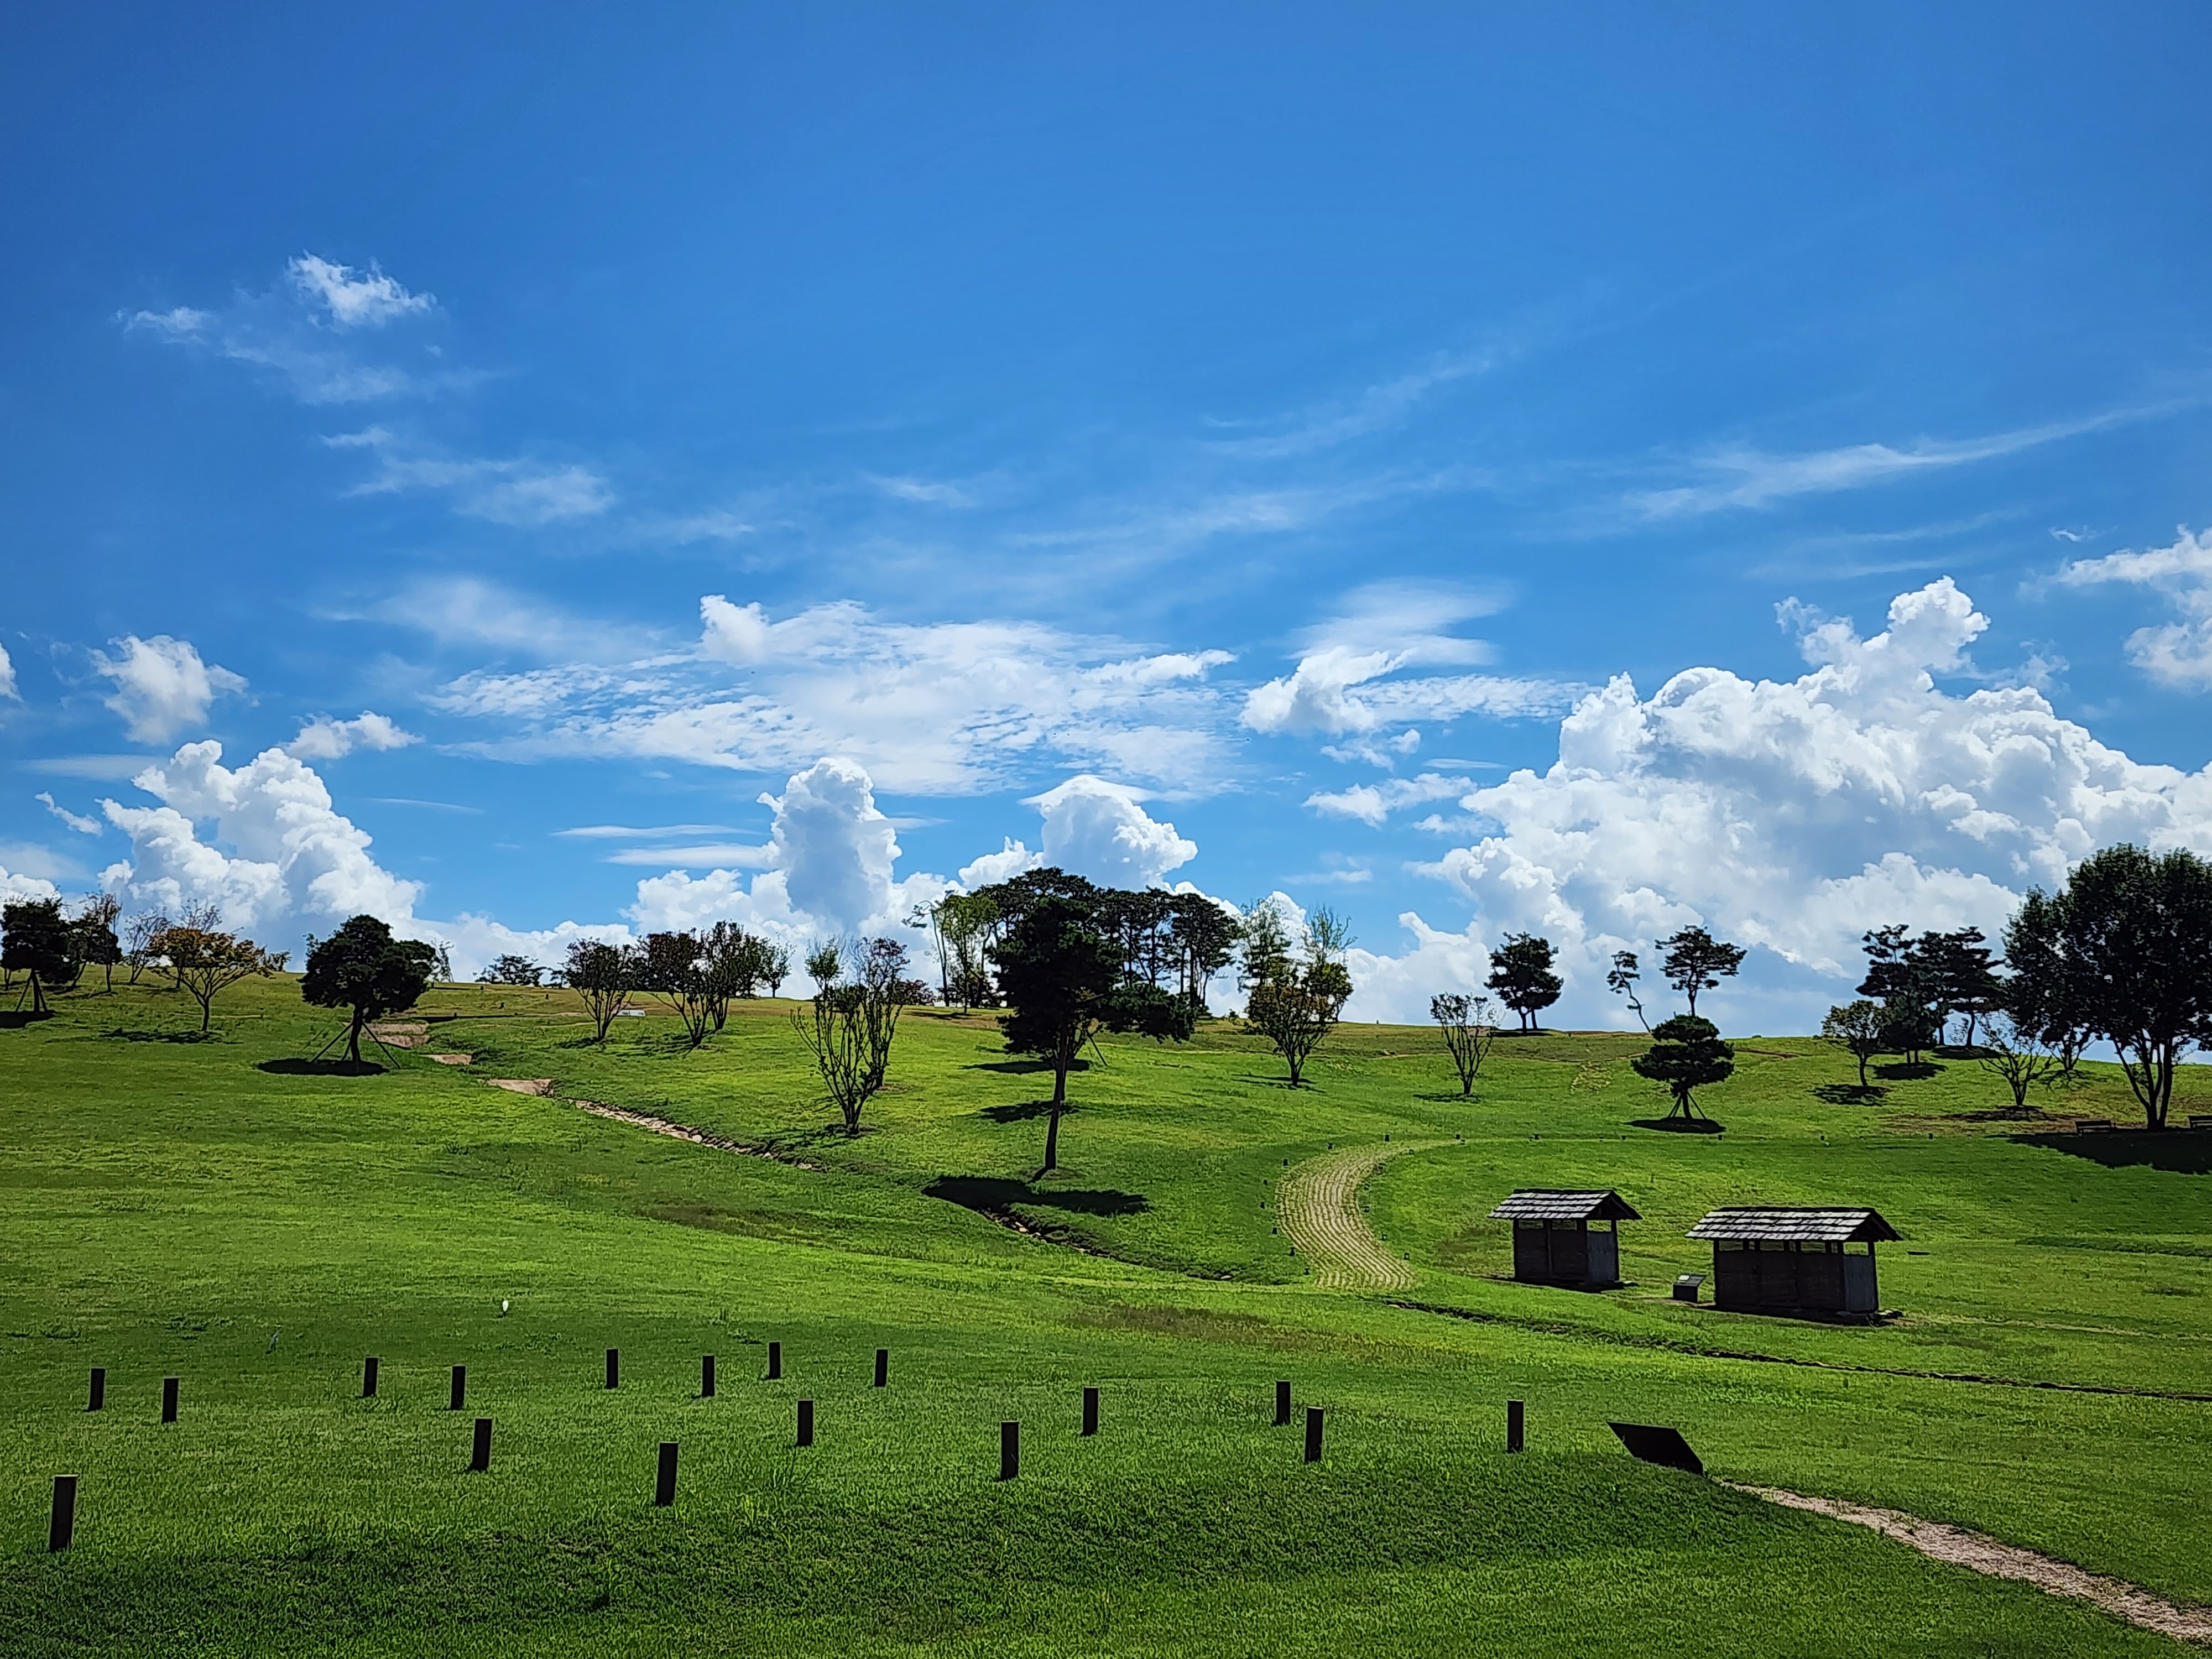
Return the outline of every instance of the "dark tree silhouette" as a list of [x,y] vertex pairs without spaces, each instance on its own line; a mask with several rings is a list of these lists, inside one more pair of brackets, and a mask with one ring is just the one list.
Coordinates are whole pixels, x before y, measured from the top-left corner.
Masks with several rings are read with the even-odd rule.
[[359,1064],[361,1035],[369,1023],[413,1006],[428,988],[435,968],[436,948],[426,942],[396,939],[385,921],[371,915],[357,914],[325,939],[312,940],[301,988],[305,1000],[312,1006],[349,1008],[348,1059]]
[[0,909],[0,961],[8,969],[27,972],[33,1015],[49,1013],[46,995],[48,989],[61,990],[75,984],[82,970],[81,941],[57,899],[11,901]]
[[1698,1016],[1680,1015],[1662,1022],[1653,1031],[1653,1047],[1631,1061],[1632,1067],[1642,1077],[1667,1085],[1674,1098],[1668,1118],[1679,1116],[1688,1121],[1703,1116],[1694,1104],[1693,1090],[1724,1081],[1733,1072],[1733,1047],[1721,1039],[1712,1023]]
[[1661,970],[1663,978],[1686,998],[1688,1013],[1695,1017],[1698,992],[1716,988],[1722,978],[1736,976],[1747,951],[1743,948],[1713,938],[1705,928],[1686,927],[1656,944],[1662,954]]
[[639,964],[635,949],[594,940],[579,940],[570,945],[563,973],[564,982],[580,994],[594,1025],[594,1042],[605,1042],[614,1018],[628,1005],[630,993],[635,987]]
[[1856,1060],[1860,1088],[1868,1088],[1867,1066],[1869,1060],[1884,1050],[1886,1020],[1882,1006],[1865,998],[1831,1008],[1824,1019],[1820,1036],[1844,1047]]
[[1550,940],[1522,932],[1506,935],[1492,956],[1492,969],[1486,983],[1504,1005],[1520,1016],[1523,1032],[1536,1031],[1535,1015],[1558,1000],[1563,988],[1563,982],[1553,969],[1556,950]]

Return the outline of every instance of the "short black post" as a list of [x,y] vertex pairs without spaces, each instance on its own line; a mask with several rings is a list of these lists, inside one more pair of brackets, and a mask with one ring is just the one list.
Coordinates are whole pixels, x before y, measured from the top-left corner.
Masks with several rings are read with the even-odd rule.
[[1288,1379],[1279,1379],[1275,1385],[1275,1411],[1274,1424],[1278,1426],[1288,1425],[1291,1420],[1291,1384]]
[[1519,1453],[1524,1449],[1524,1402],[1519,1400],[1510,1400],[1507,1403],[1507,1449],[1509,1453]]
[[605,1351],[605,1388],[611,1390],[619,1387],[619,1349],[611,1347]]
[[876,1350],[874,1386],[879,1388],[887,1387],[888,1376],[889,1351],[884,1348]]
[[657,1507],[672,1506],[676,1491],[678,1450],[678,1443],[666,1442],[659,1443],[657,1477],[654,1501]]
[[475,1419],[471,1458],[470,1468],[472,1472],[489,1472],[494,1419],[489,1417],[480,1417]]
[[374,1399],[378,1392],[380,1365],[380,1358],[374,1356],[364,1357],[362,1398]]
[[1323,1437],[1323,1413],[1321,1407],[1309,1407],[1306,1413],[1304,1460],[1308,1464],[1322,1461]]
[[1099,1404],[1099,1389],[1095,1387],[1086,1387],[1084,1391],[1082,1426],[1081,1434],[1085,1437],[1095,1436],[1098,1430]]
[[701,1393],[702,1398],[714,1398],[716,1391],[715,1358],[712,1353],[702,1357],[702,1373]]
[[73,1541],[78,1475],[57,1475],[54,1480],[49,1543],[50,1553],[58,1553],[70,1547]]
[[451,1369],[451,1381],[449,1409],[457,1412],[464,1408],[466,1389],[466,1366],[462,1364],[455,1364]]
[[179,1379],[174,1376],[164,1378],[162,1392],[161,1423],[173,1424],[178,1420]]
[[88,1412],[98,1412],[104,1409],[106,1374],[105,1367],[93,1367],[90,1370]]
[[771,1340],[769,1345],[769,1354],[767,1375],[768,1380],[779,1380],[781,1375],[781,1355],[780,1340]]
[[1019,1425],[1018,1422],[1006,1421],[1001,1424],[1000,1468],[999,1478],[1002,1482],[1018,1479],[1019,1468]]
[[814,1401],[802,1400],[798,1402],[797,1413],[797,1446],[803,1448],[811,1447],[814,1443]]

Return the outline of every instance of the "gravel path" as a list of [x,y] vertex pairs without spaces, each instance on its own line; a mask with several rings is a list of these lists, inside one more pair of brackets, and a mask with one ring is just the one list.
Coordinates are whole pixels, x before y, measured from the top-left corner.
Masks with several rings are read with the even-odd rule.
[[1293,1245],[1314,1266],[1318,1284],[1332,1288],[1405,1289],[1419,1283],[1412,1267],[1381,1243],[1358,1205],[1358,1188],[1378,1165],[1387,1158],[1437,1142],[1395,1142],[1338,1149],[1297,1165],[1281,1178],[1278,1189],[1279,1224]]
[[2212,1609],[2179,1605],[2126,1582],[2094,1574],[2074,1565],[1961,1528],[1923,1520],[1905,1513],[1776,1489],[1723,1482],[1736,1490],[1778,1504],[1814,1512],[1873,1529],[1938,1560],[1958,1565],[1987,1575],[2029,1583],[2049,1593],[2086,1600],[2139,1627],[2185,1641],[2212,1644]]

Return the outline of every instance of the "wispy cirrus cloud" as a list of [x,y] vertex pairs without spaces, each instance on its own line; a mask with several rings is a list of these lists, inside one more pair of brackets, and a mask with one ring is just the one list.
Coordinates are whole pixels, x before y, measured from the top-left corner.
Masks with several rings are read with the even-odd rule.
[[313,405],[352,404],[434,393],[470,380],[418,347],[412,352],[387,344],[373,350],[364,337],[404,319],[431,316],[437,309],[434,296],[409,289],[372,263],[365,271],[308,252],[289,260],[281,281],[261,293],[238,292],[220,309],[185,305],[118,312],[124,331],[267,371],[301,402]]
[[2152,417],[2182,406],[2176,403],[2112,410],[2075,420],[2055,422],[1966,440],[1922,440],[1902,447],[1875,441],[1810,452],[1779,453],[1744,446],[1723,447],[1688,463],[1693,482],[1630,492],[1624,501],[1632,513],[1645,520],[1666,520],[1735,509],[1756,509],[1801,496],[1853,489],[2008,456],[2061,441]]
[[1253,428],[1239,435],[1211,440],[1211,447],[1222,453],[1258,459],[1282,459],[1309,454],[1400,427],[1434,393],[1457,382],[1482,376],[1503,362],[1507,354],[1497,346],[1468,352],[1437,354],[1419,368],[1368,386],[1346,398],[1325,400],[1280,415],[1248,422],[1218,421],[1212,424],[1220,428]]
[[617,500],[606,480],[590,468],[574,463],[545,462],[526,459],[458,459],[424,453],[390,430],[380,426],[324,439],[330,448],[365,450],[376,459],[377,473],[348,490],[353,495],[427,492],[447,495],[457,512],[489,521],[521,527],[533,527],[604,514]]

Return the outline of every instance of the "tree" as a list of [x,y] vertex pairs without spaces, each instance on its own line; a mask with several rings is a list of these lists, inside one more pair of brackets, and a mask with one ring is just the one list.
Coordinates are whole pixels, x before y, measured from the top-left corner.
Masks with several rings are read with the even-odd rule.
[[1641,1077],[1666,1085],[1674,1097],[1668,1118],[1681,1117],[1686,1122],[1703,1116],[1695,1107],[1692,1091],[1724,1081],[1733,1072],[1733,1047],[1721,1039],[1714,1024],[1700,1017],[1682,1014],[1663,1021],[1651,1032],[1655,1042],[1646,1053],[1632,1060],[1631,1066]]
[[1970,927],[1953,932],[1923,933],[1917,945],[1932,1000],[1948,1015],[1957,1012],[1966,1016],[1962,1046],[1972,1050],[1977,1024],[2002,1006],[2003,988],[1992,964],[1992,955],[1980,928]]
[[792,1024],[813,1054],[829,1093],[840,1109],[847,1135],[857,1136],[865,1104],[885,1085],[889,1058],[900,1015],[905,1007],[930,1000],[926,982],[908,976],[906,946],[895,940],[881,937],[863,946],[833,944],[817,949],[806,964],[817,986],[808,1012],[792,1011]]
[[690,932],[659,932],[644,936],[635,963],[635,988],[653,994],[678,1013],[693,1049],[702,1046],[714,1026],[718,1001],[726,1009],[727,999],[720,977],[713,972],[703,941]]
[[1943,1019],[1942,1011],[1914,994],[1900,993],[1881,1005],[1881,1046],[1884,1051],[1903,1054],[1909,1065],[1920,1065],[1923,1053],[1941,1045]]
[[428,987],[435,969],[436,948],[423,941],[397,939],[382,920],[365,914],[354,915],[325,939],[312,939],[301,987],[304,1000],[312,1006],[349,1009],[348,1060],[359,1065],[361,1035],[370,1023],[414,1006]]
[[155,953],[152,941],[173,925],[170,918],[158,908],[134,914],[124,921],[120,939],[124,961],[128,966],[128,983],[137,985],[142,973],[149,966]]
[[1868,1089],[1867,1066],[1869,1060],[1885,1050],[1886,1016],[1882,1006],[1863,997],[1844,1005],[1832,1006],[1824,1019],[1820,1034],[1822,1038],[1844,1047],[1856,1059],[1860,1089]]
[[1558,1000],[1564,986],[1554,969],[1555,948],[1550,940],[1524,933],[1507,934],[1492,957],[1492,969],[1486,983],[1499,1000],[1520,1016],[1523,1032],[1536,1031],[1535,1015]]
[[49,1013],[45,993],[66,988],[76,982],[82,968],[79,939],[57,899],[11,901],[0,910],[0,961],[9,969],[27,971],[34,1017]]
[[270,975],[284,969],[289,952],[265,952],[248,938],[220,931],[189,926],[173,926],[158,936],[153,945],[158,967],[202,1006],[204,1033],[210,1028],[212,1000],[228,987],[248,977]]
[[2001,1011],[1989,1015],[1984,1033],[1987,1052],[1979,1057],[1981,1067],[2004,1080],[2012,1096],[2014,1110],[2025,1113],[2028,1089],[2036,1082],[2045,1080],[2059,1068],[2059,1059],[2031,1029],[2024,1027]]
[[779,995],[781,982],[788,976],[790,970],[790,952],[787,947],[762,941],[759,957],[761,981],[766,985],[769,997]]
[[104,989],[112,992],[113,968],[123,960],[122,945],[114,927],[120,913],[120,902],[111,894],[97,894],[82,900],[70,923],[77,938],[79,959],[83,965],[101,967],[104,975]]
[[479,974],[478,983],[520,988],[536,988],[541,984],[545,969],[529,957],[507,952],[497,957]]
[[1694,1018],[1698,991],[1717,988],[1722,978],[1736,976],[1746,953],[1745,948],[1714,939],[1705,928],[1686,927],[1656,944],[1662,953],[1661,972],[1668,983],[1687,998],[1687,1012]]
[[941,994],[948,1006],[957,1001],[964,1011],[993,1000],[988,952],[1000,931],[1001,918],[998,904],[988,892],[967,893],[948,893],[925,912],[939,963]]
[[1248,993],[1245,1021],[1265,1036],[1288,1066],[1291,1087],[1302,1085],[1304,1067],[1314,1050],[1333,1029],[1354,988],[1342,958],[1352,940],[1343,921],[1326,907],[1316,910],[1307,921],[1304,947],[1297,956],[1291,955],[1273,903],[1255,908],[1255,915],[1266,915],[1285,942],[1280,947],[1271,942],[1247,966],[1254,981]]
[[1231,964],[1242,932],[1238,917],[1224,904],[1200,893],[1182,892],[1171,897],[1169,937],[1176,953],[1177,991],[1200,1017],[1206,1017],[1211,980]]
[[1640,976],[1640,968],[1638,957],[1634,952],[1624,950],[1613,953],[1607,979],[1607,988],[1616,994],[1621,996],[1648,1034],[1650,1029],[1643,1006],[1636,994],[1636,987]]
[[1479,1071],[1497,1036],[1488,999],[1460,994],[1433,995],[1431,1006],[1432,1018],[1439,1026],[1462,1083],[1463,1097],[1470,1097]]
[[451,957],[451,943],[442,940],[431,941],[432,957],[432,982],[450,984],[456,981]]
[[1148,984],[1129,982],[1122,969],[1119,950],[1098,928],[1092,904],[1079,897],[1033,889],[990,951],[1000,994],[1012,1010],[1000,1020],[1010,1052],[1040,1055],[1052,1067],[1054,1077],[1042,1171],[1056,1169],[1059,1125],[1066,1107],[1066,1078],[1086,1044],[1094,1044],[1099,1031],[1131,1032],[1164,1039],[1187,1040],[1195,1025],[1189,1005]]
[[2074,870],[2064,890],[2051,900],[2056,948],[2067,964],[2065,981],[2087,1029],[2112,1043],[2150,1129],[2165,1128],[2172,1098],[2174,1067],[2194,1046],[2212,1042],[2212,863],[2183,848],[2157,855],[2124,842],[2094,854]]
[[2006,958],[2012,970],[2003,983],[2004,1008],[2021,1030],[2055,1052],[2060,1077],[2073,1078],[2080,1054],[2092,1038],[2087,1012],[2087,988],[2082,982],[2079,963],[2069,954],[2063,932],[2062,909],[2053,897],[2039,890],[2030,890],[2006,927],[2003,939]]
[[594,1042],[605,1042],[613,1018],[626,1006],[635,982],[636,965],[634,951],[628,947],[589,939],[574,941],[569,947],[562,975],[568,986],[580,994],[594,1025]]

